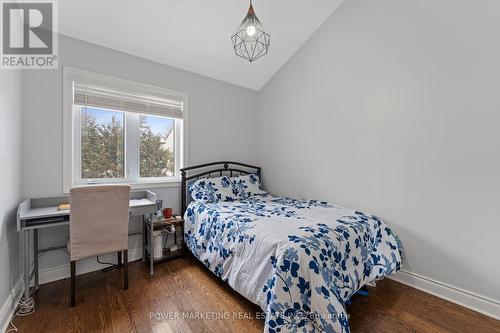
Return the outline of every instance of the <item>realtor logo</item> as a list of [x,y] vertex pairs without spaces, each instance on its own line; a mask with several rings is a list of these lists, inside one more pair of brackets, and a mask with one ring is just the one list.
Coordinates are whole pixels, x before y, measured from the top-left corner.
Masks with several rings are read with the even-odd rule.
[[53,0],[1,0],[1,35],[2,41],[1,68],[6,69],[54,69],[58,68],[57,45],[57,3]]

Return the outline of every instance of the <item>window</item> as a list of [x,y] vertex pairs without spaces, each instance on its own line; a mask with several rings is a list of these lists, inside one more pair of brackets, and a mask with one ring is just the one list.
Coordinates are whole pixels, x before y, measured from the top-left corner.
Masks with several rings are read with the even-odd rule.
[[175,175],[174,151],[175,123],[174,119],[164,117],[140,115],[139,119],[140,127],[140,153],[139,158],[140,162],[139,169],[141,178],[156,177],[171,177]]
[[65,84],[65,97],[68,109],[65,113],[65,144],[64,187],[67,192],[72,185],[85,184],[126,182],[136,187],[142,184],[149,186],[156,184],[163,186],[180,182],[179,170],[184,165],[185,151],[185,132],[187,96],[185,94],[124,80],[112,78],[73,69],[64,68]]
[[81,179],[125,179],[125,114],[121,112],[92,108],[82,107],[76,107],[80,117],[79,125],[80,129],[80,140],[81,144],[80,151]]

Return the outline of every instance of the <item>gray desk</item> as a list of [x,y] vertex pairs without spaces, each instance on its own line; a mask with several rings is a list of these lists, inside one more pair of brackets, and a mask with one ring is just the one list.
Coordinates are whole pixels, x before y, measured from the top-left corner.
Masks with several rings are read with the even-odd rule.
[[[70,210],[58,210],[57,206],[62,203],[68,203],[70,199],[69,195],[64,196],[41,198],[29,199],[24,201],[19,205],[17,213],[17,229],[20,234],[20,239],[24,284],[25,289],[24,294],[26,300],[29,296],[29,286],[33,276],[35,280],[35,289],[37,289],[39,284],[38,259],[39,254],[38,241],[38,229],[54,227],[69,224]],[[144,230],[145,217],[150,217],[156,210],[156,194],[149,191],[132,191],[130,194],[130,216],[142,216],[142,227],[143,243],[146,236]],[[30,268],[29,255],[29,232],[33,230],[34,246],[34,267],[33,272]],[[153,274],[153,261],[150,264],[150,273]],[[145,256],[143,251],[143,261]]]

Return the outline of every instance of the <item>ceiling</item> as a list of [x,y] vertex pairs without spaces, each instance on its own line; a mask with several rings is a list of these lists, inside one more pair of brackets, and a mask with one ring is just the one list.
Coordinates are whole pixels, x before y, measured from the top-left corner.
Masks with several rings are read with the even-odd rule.
[[60,32],[65,35],[132,54],[158,62],[259,91],[263,86],[318,28],[344,0],[254,0],[254,7],[267,32],[271,35],[270,53],[252,64],[234,55],[230,38],[245,16],[249,4],[246,0],[87,0],[65,0],[59,2],[60,20]]

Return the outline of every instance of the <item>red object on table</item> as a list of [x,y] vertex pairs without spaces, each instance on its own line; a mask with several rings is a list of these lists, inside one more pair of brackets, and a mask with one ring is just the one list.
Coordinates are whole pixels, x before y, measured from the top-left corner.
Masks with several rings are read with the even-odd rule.
[[166,208],[164,209],[163,210],[163,216],[167,219],[173,218],[172,217],[172,208]]

